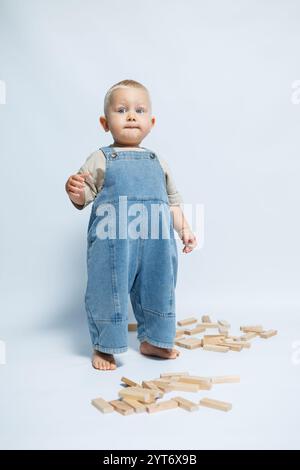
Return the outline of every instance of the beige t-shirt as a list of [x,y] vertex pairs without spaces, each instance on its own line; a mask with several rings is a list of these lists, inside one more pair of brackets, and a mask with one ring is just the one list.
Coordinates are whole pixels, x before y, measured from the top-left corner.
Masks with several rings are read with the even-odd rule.
[[[91,174],[91,178],[86,179],[85,186],[85,203],[81,206],[71,201],[76,208],[80,210],[84,208],[93,201],[102,188],[104,182],[106,163],[105,154],[99,149],[91,154],[77,172],[77,174],[88,172]],[[164,159],[157,155],[159,163],[160,163],[165,175],[166,183],[166,188],[169,202],[169,206],[178,205],[183,202],[182,198],[176,187],[168,165]],[[120,149],[145,151],[145,149],[136,147],[125,148],[123,147],[117,147],[109,146],[116,150]]]

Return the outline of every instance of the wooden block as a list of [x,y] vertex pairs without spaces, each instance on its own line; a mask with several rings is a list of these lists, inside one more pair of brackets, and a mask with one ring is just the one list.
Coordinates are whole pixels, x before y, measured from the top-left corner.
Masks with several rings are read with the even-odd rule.
[[134,409],[135,412],[137,413],[146,412],[146,405],[142,403],[141,403],[135,399],[127,397],[123,397],[122,400],[124,402]]
[[221,325],[218,329],[219,333],[227,337],[229,333],[228,334],[228,329],[225,327],[221,327]]
[[176,332],[175,336],[180,335],[184,333],[184,329],[177,329]]
[[255,338],[255,337],[259,334],[254,332],[250,332],[248,333],[243,334],[245,335],[240,336],[240,340],[243,341],[248,341]]
[[229,347],[230,350],[234,351],[239,352],[243,349],[243,345],[237,344],[237,342],[223,342],[219,344],[222,346]]
[[201,319],[202,322],[205,323],[212,323],[209,315],[203,315]]
[[171,391],[170,387],[169,386],[169,382],[166,382],[162,383],[158,380],[154,380],[152,381],[163,393],[167,393]]
[[195,384],[198,386],[198,390],[209,390],[212,388],[212,384],[210,378],[206,378],[194,376],[191,376],[187,377],[181,377],[179,380],[179,382],[190,384]]
[[175,344],[178,346],[188,349],[194,349],[202,346],[202,339],[196,338],[186,338],[188,339],[184,339],[175,341]]
[[228,329],[231,327],[230,323],[229,323],[225,320],[219,320],[218,322],[220,326],[224,327]]
[[206,328],[200,325],[194,328],[189,330],[189,329],[184,330],[184,333],[187,335],[192,335],[197,334],[201,332],[203,332],[207,329]]
[[173,409],[178,407],[178,403],[174,400],[170,399],[172,400],[169,400],[153,404],[147,406],[147,409],[148,413],[151,413],[163,411]]
[[277,335],[277,330],[266,330],[268,331],[264,331],[260,333],[259,332],[259,336],[262,338],[267,339],[273,336]]
[[225,338],[223,341],[223,344],[226,345],[230,346],[231,345],[236,346],[240,346],[242,348],[249,348],[251,347],[251,343],[246,341],[234,341],[230,339]]
[[120,398],[126,397],[133,398],[137,400],[141,401],[144,403],[149,403],[153,400],[153,396],[150,392],[150,390],[147,390],[143,388],[135,387],[129,387],[122,390],[120,390],[118,394]]
[[161,373],[160,376],[161,378],[172,377],[172,378],[175,377],[180,376],[178,377],[183,376],[189,376],[189,373],[187,372],[168,372],[166,373]]
[[236,375],[230,375],[228,376],[216,376],[211,378],[213,384],[234,383],[236,383],[240,382],[240,377]]
[[246,333],[252,332],[259,333],[263,331],[263,327],[260,325],[257,325],[253,326],[242,326],[241,325],[240,330]]
[[148,389],[156,391],[158,395],[158,398],[162,398],[164,396],[164,392],[160,389],[151,381],[143,381],[142,383],[143,387]]
[[135,323],[129,323],[128,326],[128,330],[129,332],[136,331],[137,331],[137,324]]
[[227,346],[222,346],[214,344],[206,344],[208,345],[204,345],[203,348],[204,350],[216,352],[227,352],[231,349]]
[[185,336],[184,330],[178,331],[180,330],[176,331],[175,339],[177,339],[184,338]]
[[206,322],[202,322],[201,325],[206,328],[218,328],[219,326],[219,324],[218,323]]
[[134,387],[139,387],[141,386],[137,383],[125,377],[123,377],[121,378],[121,382],[122,382],[131,387],[133,386]]
[[203,345],[212,344],[220,344],[225,338],[225,336],[223,335],[204,335],[203,340]]
[[208,407],[223,411],[227,411],[231,410],[232,406],[232,404],[230,403],[217,400],[215,400],[208,398],[204,398],[200,400],[199,404],[202,406]]
[[187,318],[183,320],[181,320],[177,322],[178,326],[184,326],[198,322],[197,321],[197,319],[193,317],[189,317],[191,318]]
[[109,402],[117,412],[123,415],[129,415],[134,413],[134,409],[129,405],[123,401],[119,400],[113,400]]
[[171,381],[172,381],[172,377],[165,377],[163,378],[157,378],[152,380],[153,383],[159,385],[168,386]]
[[178,406],[188,411],[195,411],[199,409],[199,405],[198,404],[186,399],[179,396],[177,397],[172,398],[172,400],[176,401],[178,404]]
[[192,383],[176,382],[171,382],[169,385],[171,391],[179,391],[194,392],[198,392],[199,388],[197,384]]
[[109,405],[111,404],[100,397],[91,400],[91,404],[97,408],[97,409],[103,413],[109,413],[114,411],[114,410],[113,406]]

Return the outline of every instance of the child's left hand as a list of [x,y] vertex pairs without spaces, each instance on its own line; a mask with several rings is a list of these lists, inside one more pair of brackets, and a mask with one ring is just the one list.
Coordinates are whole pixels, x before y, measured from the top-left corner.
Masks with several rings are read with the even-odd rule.
[[185,246],[182,251],[185,253],[190,253],[197,245],[197,241],[195,236],[190,229],[186,228],[180,232],[180,237],[182,241]]

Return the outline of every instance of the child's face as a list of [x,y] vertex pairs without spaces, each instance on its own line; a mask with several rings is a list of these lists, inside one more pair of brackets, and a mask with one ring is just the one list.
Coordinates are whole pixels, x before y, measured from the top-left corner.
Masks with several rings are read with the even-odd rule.
[[100,121],[105,131],[110,131],[116,144],[131,146],[138,146],[150,131],[155,122],[155,118],[151,116],[151,105],[148,94],[144,89],[125,87],[114,90],[111,96],[106,118],[101,116]]

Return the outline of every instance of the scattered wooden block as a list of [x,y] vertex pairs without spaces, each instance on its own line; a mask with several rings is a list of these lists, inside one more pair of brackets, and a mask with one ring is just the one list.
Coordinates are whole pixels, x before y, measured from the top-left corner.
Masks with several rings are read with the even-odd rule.
[[134,413],[134,409],[129,405],[123,401],[119,400],[113,400],[109,402],[117,412],[123,415],[129,415]]
[[256,325],[254,326],[242,326],[241,325],[240,330],[246,333],[255,332],[255,333],[259,333],[263,331],[263,327],[260,325]]
[[157,378],[152,380],[153,383],[159,385],[168,386],[169,384],[172,380],[172,378],[170,377],[166,377],[162,378]]
[[179,391],[194,392],[198,392],[199,388],[198,384],[191,383],[177,382],[171,382],[169,385],[171,391]]
[[237,344],[237,342],[223,342],[219,345],[229,347],[230,350],[240,352],[243,348],[243,344]]
[[186,338],[188,339],[184,339],[175,341],[175,344],[178,346],[188,349],[194,349],[202,346],[202,339],[196,338]]
[[153,390],[157,392],[159,398],[162,398],[164,396],[164,392],[160,389],[151,381],[143,381],[142,383],[143,387],[148,389]]
[[266,330],[268,331],[264,331],[260,333],[259,332],[259,336],[262,338],[267,339],[273,336],[277,335],[277,330]]
[[227,376],[216,376],[211,378],[212,383],[215,384],[232,383],[236,383],[240,382],[240,377],[237,375],[231,375]]
[[189,330],[189,329],[184,330],[184,333],[187,335],[192,335],[197,334],[201,332],[203,332],[207,329],[204,326],[200,325],[194,328]]
[[223,411],[228,411],[232,409],[232,404],[230,403],[217,400],[215,400],[208,398],[204,398],[200,400],[199,405],[207,407],[212,408]]
[[230,339],[225,338],[223,341],[224,344],[230,346],[230,345],[237,346],[241,346],[241,348],[249,348],[251,347],[251,343],[246,341],[234,341]]
[[225,320],[220,320],[218,321],[219,325],[220,325],[228,329],[231,327],[230,323]]
[[123,397],[122,400],[124,402],[134,409],[135,412],[137,413],[146,412],[146,405],[140,402],[133,398],[125,397]]
[[180,376],[178,377],[185,376],[189,376],[189,373],[187,372],[168,372],[166,373],[161,373],[160,376],[161,378],[172,377],[172,378],[175,377]]
[[204,335],[203,340],[203,345],[212,344],[220,344],[225,338],[225,336],[223,335]]
[[147,409],[148,413],[151,413],[163,411],[173,409],[178,407],[178,403],[174,400],[171,399],[169,400],[158,403],[152,404],[147,406]]
[[198,390],[209,390],[212,388],[212,384],[210,378],[206,378],[194,376],[191,376],[187,377],[181,377],[179,378],[179,382],[189,384],[195,384],[198,386]]
[[153,402],[153,394],[149,392],[151,391],[143,388],[135,387],[130,387],[119,391],[119,397],[123,398],[126,397],[133,398],[137,400],[141,401],[144,403],[151,403],[152,400]]
[[181,320],[177,322],[178,326],[184,326],[198,322],[197,321],[197,319],[193,317],[189,317],[191,318],[187,318],[183,320]]
[[227,327],[219,326],[218,330],[220,334],[223,334],[224,336],[228,336],[228,329]]
[[215,344],[207,344],[203,346],[203,349],[208,351],[219,352],[227,352],[231,349],[227,346],[223,346]]
[[163,393],[167,393],[171,391],[171,387],[170,389],[169,384],[171,382],[163,382],[163,383],[158,380],[154,380],[152,381]]
[[248,332],[250,333],[246,333],[240,337],[240,340],[243,341],[248,341],[255,338],[258,334],[255,332]]
[[125,383],[128,386],[132,387],[132,386],[136,387],[140,387],[141,386],[137,383],[125,377],[122,377],[121,380],[121,382]]
[[130,332],[137,331],[137,324],[135,323],[129,323],[128,326],[128,331]]
[[195,411],[199,409],[199,405],[198,404],[186,399],[179,396],[177,397],[172,398],[172,400],[176,401],[178,404],[178,406],[188,411]]
[[185,336],[184,330],[178,331],[180,330],[176,331],[175,339],[177,339],[184,338]]
[[100,397],[91,400],[91,404],[97,408],[97,409],[103,413],[109,413],[114,411],[114,409],[112,405],[108,402]]
[[202,322],[201,325],[206,328],[218,328],[219,326],[219,324],[218,323],[206,322]]
[[241,336],[233,336],[229,335],[225,338],[228,339],[229,339],[233,341],[239,341],[241,340]]
[[212,323],[209,315],[203,315],[201,319],[203,321],[201,322],[208,323]]

